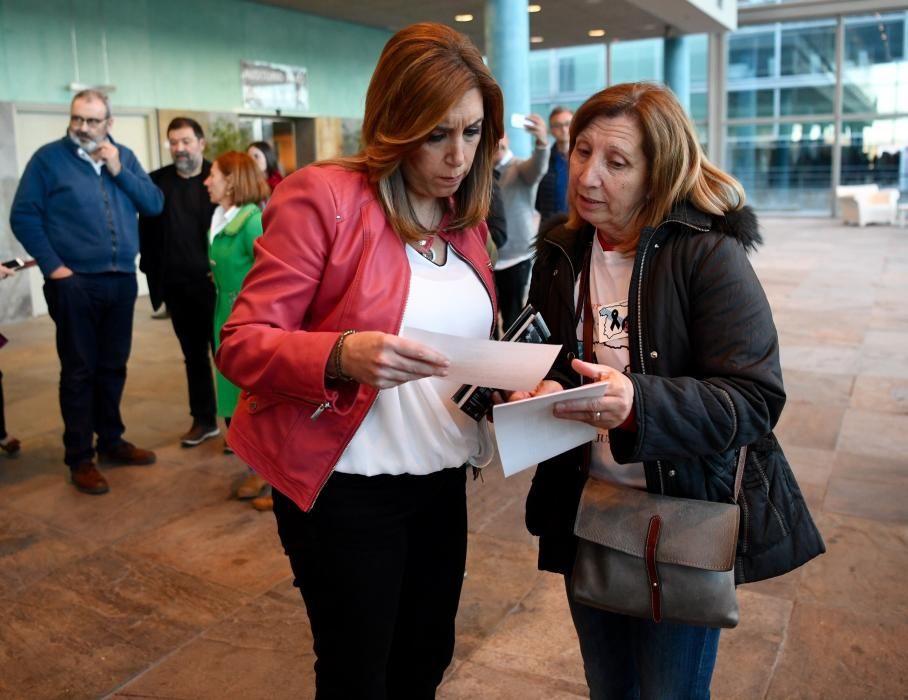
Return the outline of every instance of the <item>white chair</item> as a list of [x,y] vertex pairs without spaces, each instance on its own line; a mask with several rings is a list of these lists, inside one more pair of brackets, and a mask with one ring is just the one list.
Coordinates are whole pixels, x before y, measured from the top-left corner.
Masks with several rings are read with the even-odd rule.
[[895,224],[898,219],[898,202],[900,195],[899,190],[894,188],[880,189],[877,184],[842,186],[836,187],[836,196],[844,224],[855,224],[862,227],[869,223],[888,224]]

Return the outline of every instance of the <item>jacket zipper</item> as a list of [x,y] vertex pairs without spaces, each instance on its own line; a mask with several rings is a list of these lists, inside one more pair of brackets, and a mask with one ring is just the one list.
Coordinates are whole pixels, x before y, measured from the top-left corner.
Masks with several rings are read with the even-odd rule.
[[112,268],[117,271],[117,238],[109,196],[104,186],[104,181],[103,176],[98,176],[99,186],[105,209],[105,215],[111,239],[112,253]]
[[720,392],[724,397],[729,406],[733,420],[733,432],[731,437],[727,443],[725,449],[729,449],[734,442],[738,428],[738,423],[736,411],[733,401],[729,393],[722,388],[710,383],[710,386],[712,386]]
[[[638,349],[640,361],[641,374],[646,374],[643,340],[642,307],[642,294],[644,274],[644,268],[650,244],[661,227],[670,223],[675,223],[687,226],[706,233],[711,229],[697,226],[685,221],[667,219],[651,232],[643,248],[638,273],[637,296],[636,300]],[[664,480],[661,460],[655,460],[661,495],[665,494]]]
[[763,466],[755,454],[751,453],[753,463],[756,467],[766,492],[766,499],[772,511],[784,534],[788,536],[789,532],[779,512],[770,497],[770,484]]

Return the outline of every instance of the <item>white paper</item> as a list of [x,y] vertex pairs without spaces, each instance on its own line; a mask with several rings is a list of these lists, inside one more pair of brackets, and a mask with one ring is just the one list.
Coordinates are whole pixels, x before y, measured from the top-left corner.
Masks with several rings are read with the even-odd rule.
[[580,421],[558,418],[553,415],[553,405],[561,401],[602,396],[606,382],[598,382],[573,389],[494,406],[493,410],[495,433],[499,456],[505,476],[510,476],[536,464],[594,439],[598,429]]
[[404,328],[399,335],[425,344],[445,355],[451,362],[448,372],[447,379],[453,382],[501,389],[511,391],[529,391],[535,388],[552,366],[560,347],[556,345],[477,339],[442,334],[414,328]]

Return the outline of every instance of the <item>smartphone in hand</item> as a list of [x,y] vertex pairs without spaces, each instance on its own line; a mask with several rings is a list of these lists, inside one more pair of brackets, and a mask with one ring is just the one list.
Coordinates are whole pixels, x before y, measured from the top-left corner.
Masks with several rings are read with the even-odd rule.
[[36,264],[36,260],[32,259],[27,261],[20,258],[13,258],[13,259],[0,263],[0,264],[11,270],[16,270],[23,269],[34,266]]

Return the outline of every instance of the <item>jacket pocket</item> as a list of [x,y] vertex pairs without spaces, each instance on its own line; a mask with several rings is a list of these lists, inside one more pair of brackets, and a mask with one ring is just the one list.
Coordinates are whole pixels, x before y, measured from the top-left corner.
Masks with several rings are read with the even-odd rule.
[[741,510],[741,533],[739,539],[739,553],[753,556],[773,548],[791,534],[792,502],[790,484],[785,473],[784,457],[774,438],[768,436],[749,447],[739,499]]

